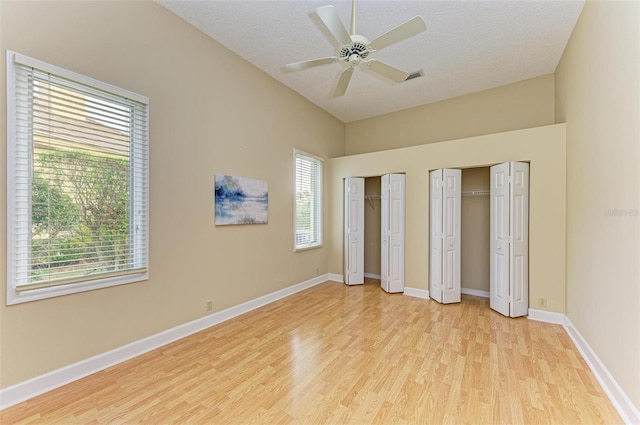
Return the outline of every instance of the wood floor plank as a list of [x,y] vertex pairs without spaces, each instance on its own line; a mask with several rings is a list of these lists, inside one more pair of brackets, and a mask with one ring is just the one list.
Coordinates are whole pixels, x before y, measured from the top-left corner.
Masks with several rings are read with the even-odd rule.
[[0,412],[1,424],[113,424],[136,423],[165,424],[360,424],[367,423],[388,424],[591,423],[614,424],[623,422],[561,325],[506,318],[489,309],[487,299],[464,295],[461,303],[444,306],[430,300],[386,294],[375,280],[367,279],[365,285],[351,287],[331,281],[278,301]]

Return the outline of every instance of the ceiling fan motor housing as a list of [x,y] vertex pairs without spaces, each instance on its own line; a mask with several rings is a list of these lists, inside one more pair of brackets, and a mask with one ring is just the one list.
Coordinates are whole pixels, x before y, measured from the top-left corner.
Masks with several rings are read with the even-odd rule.
[[370,54],[369,45],[369,41],[365,37],[358,35],[351,35],[352,42],[351,45],[342,46],[339,53],[339,58],[344,60],[348,60],[351,65],[354,66],[359,65],[360,59],[364,59]]

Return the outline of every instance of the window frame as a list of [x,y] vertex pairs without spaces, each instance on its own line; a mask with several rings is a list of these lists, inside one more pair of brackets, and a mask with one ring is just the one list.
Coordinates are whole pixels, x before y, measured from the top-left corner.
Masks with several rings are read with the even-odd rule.
[[[303,251],[322,247],[324,238],[324,213],[323,209],[324,181],[324,159],[320,157],[298,149],[294,149],[293,168],[294,199],[293,206],[294,213],[293,222],[293,232],[294,252]],[[305,157],[315,162],[318,166],[318,174],[317,179],[319,184],[315,194],[317,205],[314,209],[320,214],[319,222],[319,226],[314,235],[315,239],[312,243],[298,244],[296,235],[298,230],[297,217],[297,161],[299,156]]]
[[[148,154],[149,136],[148,124],[149,120],[149,98],[129,91],[12,51],[6,51],[7,104],[7,272],[7,291],[6,304],[11,305],[136,282],[148,280],[149,248],[149,158]],[[142,184],[132,186],[130,193],[133,208],[141,207],[142,213],[138,216],[131,214],[129,221],[130,226],[144,224],[144,234],[131,236],[138,240],[140,248],[132,255],[139,256],[141,252],[144,258],[141,262],[144,266],[129,273],[115,276],[104,276],[78,282],[58,284],[54,282],[51,286],[35,288],[18,288],[16,277],[19,269],[18,258],[31,257],[31,236],[23,236],[27,247],[19,252],[15,245],[19,238],[15,231],[20,224],[16,220],[16,195],[28,192],[28,223],[24,225],[27,229],[31,228],[31,210],[32,206],[31,187],[32,176],[22,177],[23,182],[26,178],[28,190],[17,190],[18,181],[15,161],[17,149],[26,149],[33,163],[33,133],[28,134],[26,143],[18,139],[16,120],[19,112],[16,95],[16,65],[33,68],[113,95],[131,100],[143,105],[143,118],[138,123],[144,132],[134,147],[142,149],[131,149],[132,168],[142,171]],[[21,109],[30,111],[30,107]]]

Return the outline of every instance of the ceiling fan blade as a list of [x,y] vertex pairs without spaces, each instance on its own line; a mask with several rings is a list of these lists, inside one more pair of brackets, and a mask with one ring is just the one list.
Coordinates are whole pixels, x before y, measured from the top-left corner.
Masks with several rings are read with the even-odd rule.
[[416,16],[408,21],[390,30],[371,41],[369,47],[375,50],[380,50],[388,46],[404,40],[420,33],[426,30],[426,24],[421,16]]
[[349,67],[344,70],[340,76],[339,80],[337,85],[329,97],[332,98],[343,96],[345,93],[353,73],[354,67]]
[[341,45],[350,45],[352,41],[350,36],[344,25],[340,19],[334,6],[329,5],[317,8],[316,12],[327,28],[338,42]]
[[339,59],[336,57],[325,57],[327,58],[322,58],[311,60],[294,63],[287,64],[285,68],[289,71],[296,71],[316,66],[332,63]]
[[382,62],[374,60],[370,60],[367,64],[370,70],[383,76],[394,81],[399,83],[405,81],[410,74],[399,69]]

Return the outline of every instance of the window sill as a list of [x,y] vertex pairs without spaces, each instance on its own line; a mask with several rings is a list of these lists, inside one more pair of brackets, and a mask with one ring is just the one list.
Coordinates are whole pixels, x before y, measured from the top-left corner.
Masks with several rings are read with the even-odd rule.
[[133,283],[148,280],[149,276],[147,272],[94,280],[85,282],[66,285],[20,291],[16,291],[15,288],[9,288],[7,295],[7,305],[12,305],[39,300],[78,293],[115,286]]
[[294,248],[294,252],[298,252],[311,250],[314,249],[321,248],[324,246],[321,244],[317,244],[319,245],[313,245],[300,247],[296,247]]

